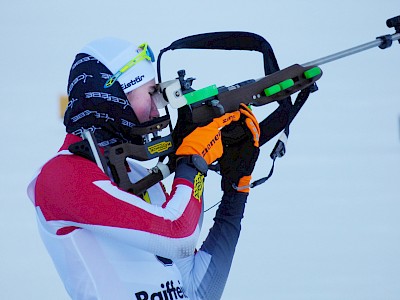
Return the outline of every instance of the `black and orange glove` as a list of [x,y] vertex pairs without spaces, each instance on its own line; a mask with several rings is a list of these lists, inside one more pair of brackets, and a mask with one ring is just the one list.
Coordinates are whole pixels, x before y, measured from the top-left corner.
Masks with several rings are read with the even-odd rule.
[[[223,147],[221,137],[221,129],[233,122],[239,120],[241,116],[241,112],[237,111],[231,113],[227,113],[220,117],[214,119],[206,125],[194,128],[188,130],[190,133],[178,141],[179,146],[176,152],[176,156],[183,156],[198,155],[202,157],[208,165],[209,165],[221,157],[223,152]],[[187,126],[192,127],[195,125],[189,124]]]
[[256,118],[249,108],[242,103],[239,111],[241,116],[237,122],[233,122],[228,126],[224,127],[222,130],[223,156],[219,159],[220,168],[220,172],[222,176],[221,184],[222,190],[226,193],[242,192],[249,193],[250,187],[251,175],[253,171],[259,155],[259,147],[260,129],[259,124]]

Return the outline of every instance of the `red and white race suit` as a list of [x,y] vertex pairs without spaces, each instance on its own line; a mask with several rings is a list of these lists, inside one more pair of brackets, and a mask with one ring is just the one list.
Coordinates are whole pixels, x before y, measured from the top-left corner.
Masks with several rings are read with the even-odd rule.
[[[57,155],[45,164],[28,187],[28,194],[35,207],[40,235],[71,298],[80,300],[93,299],[111,300],[161,299],[165,300],[180,299],[219,299],[224,287],[239,234],[240,226],[247,194],[239,193],[235,196],[224,196],[213,226],[208,237],[199,251],[194,252],[199,235],[203,210],[203,199],[199,196],[199,185],[194,186],[194,181],[202,180],[201,175],[197,170],[186,164],[178,164],[170,195],[166,193],[162,185],[158,184],[148,189],[145,198],[151,203],[146,202],[142,198],[119,189],[92,161],[68,152],[68,146],[82,139],[69,133]],[[148,170],[136,164],[131,164],[130,178],[134,182],[148,174]]]

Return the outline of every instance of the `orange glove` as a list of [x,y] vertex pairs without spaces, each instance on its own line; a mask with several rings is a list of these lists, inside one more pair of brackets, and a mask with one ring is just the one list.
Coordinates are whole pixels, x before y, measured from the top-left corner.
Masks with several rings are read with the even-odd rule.
[[212,163],[223,155],[223,147],[221,137],[221,129],[234,121],[239,121],[241,114],[238,110],[237,112],[227,113],[220,117],[216,118],[206,126],[198,127],[185,137],[176,152],[176,155],[180,156],[191,155],[199,155],[203,157],[208,165]]
[[222,130],[222,141],[224,145],[223,155],[219,161],[220,165],[220,172],[222,176],[222,181],[221,183],[223,191],[229,193],[234,193],[233,185],[236,186],[236,191],[247,193],[250,191],[250,187],[251,175],[259,155],[259,145],[260,129],[259,124],[256,118],[249,108],[245,105],[241,104],[240,109],[241,117],[239,121],[233,123]]
[[251,133],[253,137],[253,144],[255,147],[259,147],[260,132],[261,132],[259,124],[255,116],[249,107],[241,103],[240,108],[240,113],[245,116],[245,125],[246,123],[248,129]]

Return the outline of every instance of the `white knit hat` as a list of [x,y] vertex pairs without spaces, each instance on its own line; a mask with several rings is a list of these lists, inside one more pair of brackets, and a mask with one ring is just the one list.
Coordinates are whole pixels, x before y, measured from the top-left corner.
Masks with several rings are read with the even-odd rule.
[[[114,74],[120,70],[124,65],[139,54],[138,45],[127,41],[111,37],[108,37],[92,41],[82,48],[81,53],[86,53],[96,58],[102,63]],[[125,93],[127,93],[139,87],[155,78],[155,71],[151,61],[144,59],[123,73],[118,79],[118,81]]]

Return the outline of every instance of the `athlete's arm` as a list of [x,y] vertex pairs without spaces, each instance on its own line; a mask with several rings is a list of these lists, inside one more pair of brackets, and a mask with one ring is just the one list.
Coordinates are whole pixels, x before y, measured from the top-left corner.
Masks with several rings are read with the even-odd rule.
[[156,206],[145,202],[141,198],[121,190],[91,161],[74,155],[60,155],[48,162],[43,168],[36,181],[35,196],[35,205],[47,230],[56,235],[68,234],[75,230],[84,229],[109,236],[147,251],[169,258],[184,257],[193,253],[199,234],[198,222],[200,217],[202,208],[201,199],[196,199],[193,195],[193,181],[198,172],[194,168],[182,163],[177,167],[171,193],[162,206]]
[[182,274],[185,288],[189,296],[194,299],[220,299],[227,280],[241,229],[240,223],[242,218],[248,193],[224,194],[214,219],[214,223],[206,239],[197,253],[189,257],[181,259],[175,261]]

